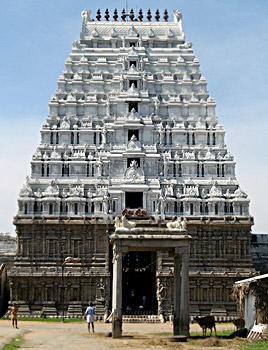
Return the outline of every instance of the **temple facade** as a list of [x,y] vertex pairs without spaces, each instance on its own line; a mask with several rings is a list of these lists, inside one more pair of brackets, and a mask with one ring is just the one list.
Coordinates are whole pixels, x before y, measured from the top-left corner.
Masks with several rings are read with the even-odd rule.
[[[191,42],[185,41],[180,10],[174,11],[170,22],[167,10],[161,20],[158,9],[153,19],[150,10],[144,15],[141,9],[136,19],[133,11],[110,14],[106,9],[103,20],[99,9],[95,19],[91,19],[91,11],[83,10],[82,15],[82,28],[79,41],[73,42],[71,52],[65,63],[65,68],[58,80],[58,88],[49,101],[49,112],[41,130],[41,141],[31,160],[31,173],[19,194],[17,215],[14,219],[17,235],[18,247],[14,266],[9,273],[11,301],[19,304],[21,314],[37,315],[41,312],[48,315],[82,315],[89,300],[94,301],[98,318],[105,318],[111,310],[112,256],[110,237],[114,231],[115,219],[122,216],[136,223],[136,228],[165,228],[166,224],[182,218],[190,237],[190,270],[189,294],[191,315],[212,314],[222,319],[236,317],[236,303],[229,298],[233,282],[251,276],[253,272],[250,250],[250,237],[253,220],[249,213],[249,198],[240,187],[235,174],[235,162],[225,143],[225,132],[216,115],[214,98],[208,93],[206,79],[201,75],[199,62],[194,54]],[[128,314],[138,313],[160,315],[166,318],[173,311],[173,258],[165,252],[130,252],[123,257],[123,313]],[[66,256],[73,259],[64,265]]]

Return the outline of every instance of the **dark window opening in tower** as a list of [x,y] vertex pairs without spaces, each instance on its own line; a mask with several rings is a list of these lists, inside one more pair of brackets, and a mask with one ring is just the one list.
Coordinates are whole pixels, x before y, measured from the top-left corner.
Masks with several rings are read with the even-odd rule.
[[215,215],[218,215],[218,204],[215,204]]
[[207,137],[207,145],[210,145],[210,134],[208,132]]
[[188,132],[186,136],[186,142],[188,146],[190,143],[190,137]]
[[194,213],[194,207],[192,203],[190,205],[190,215],[193,215]]
[[201,167],[201,176],[204,177],[204,164],[202,164]]
[[131,110],[134,109],[137,113],[138,111],[138,102],[131,101],[130,103],[129,101],[129,112],[133,111]]
[[139,130],[137,129],[131,130],[133,129],[129,129],[128,132],[128,140],[130,140],[133,135],[137,138],[138,141],[139,139]]
[[216,135],[217,134],[213,133],[213,145],[216,145]]
[[130,68],[133,64],[136,68],[137,64],[137,61],[130,61],[129,64]]
[[49,204],[49,214],[52,215],[53,213],[53,204]]
[[38,205],[36,200],[34,203],[34,213],[37,213],[38,211]]
[[136,89],[137,87],[137,80],[129,80],[129,87],[133,86],[132,85],[133,83]]
[[127,161],[127,167],[130,167],[130,165],[132,161],[136,161],[138,165],[139,168],[140,166],[140,158],[128,158]]
[[125,195],[125,207],[130,209],[143,208],[143,192],[126,192]]
[[178,176],[181,177],[182,175],[182,166],[183,165],[179,164],[178,172]]

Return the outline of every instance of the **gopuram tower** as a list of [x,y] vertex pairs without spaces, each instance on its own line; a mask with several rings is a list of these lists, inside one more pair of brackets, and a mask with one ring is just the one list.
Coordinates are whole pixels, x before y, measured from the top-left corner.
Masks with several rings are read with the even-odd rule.
[[[158,9],[153,17],[149,9],[146,15],[141,9],[136,19],[133,11],[109,14],[107,9],[103,17],[99,9],[95,19],[91,19],[91,11],[83,10],[82,15],[82,28],[79,41],[74,42],[63,73],[58,80],[58,88],[49,101],[49,113],[41,129],[41,141],[31,160],[31,173],[19,194],[17,215],[14,219],[18,241],[18,248],[14,267],[9,274],[11,301],[19,304],[21,314],[37,315],[41,312],[48,315],[82,316],[89,300],[95,302],[98,318],[105,318],[111,310],[112,252],[109,240],[114,231],[115,218],[123,215],[141,228],[163,227],[181,217],[186,222],[188,234],[192,237],[190,244],[190,275],[189,291],[191,315],[213,314],[224,320],[236,316],[236,304],[229,298],[234,281],[250,276],[253,271],[250,250],[250,237],[253,221],[249,214],[249,198],[240,187],[235,175],[235,163],[224,142],[225,132],[215,113],[215,102],[208,92],[206,79],[202,76],[191,43],[185,40],[180,10],[174,11],[171,22],[166,10],[161,18]],[[132,252],[123,257],[123,313],[128,314],[160,315],[166,319],[173,311],[173,258],[164,252]],[[67,256],[70,262],[64,264]]]

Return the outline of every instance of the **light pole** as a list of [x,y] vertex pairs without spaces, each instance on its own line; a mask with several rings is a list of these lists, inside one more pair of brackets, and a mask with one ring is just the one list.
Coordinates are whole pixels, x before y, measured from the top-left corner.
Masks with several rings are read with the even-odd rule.
[[67,263],[72,261],[72,257],[66,257],[62,265],[61,264],[62,270],[62,278],[63,294],[63,299],[62,316],[62,322],[64,322],[64,310],[65,298],[65,294],[64,277],[64,268]]

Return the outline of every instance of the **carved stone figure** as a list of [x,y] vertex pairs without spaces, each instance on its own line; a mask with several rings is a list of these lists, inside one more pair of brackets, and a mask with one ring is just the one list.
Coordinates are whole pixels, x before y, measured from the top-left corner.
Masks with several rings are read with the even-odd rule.
[[34,161],[35,160],[38,160],[42,159],[42,155],[39,149],[37,149],[33,156]]
[[214,182],[213,180],[212,185],[209,192],[210,197],[221,197],[222,195],[222,190],[221,188],[215,180]]
[[104,126],[101,132],[102,138],[102,144],[105,145],[106,144],[106,140],[107,130],[105,126]]
[[125,179],[128,181],[132,182],[136,182],[143,181],[144,179],[144,173],[142,169],[138,167],[138,163],[134,160],[130,163],[130,167],[126,170],[125,175]]
[[88,10],[84,9],[81,14],[83,21],[83,22],[90,21],[91,21],[90,14],[91,16],[91,10]]
[[172,11],[173,13],[174,18],[173,20],[174,22],[178,22],[182,19],[182,15],[180,11],[178,10],[174,10]]
[[114,223],[115,229],[122,227],[121,226],[120,217],[119,219],[118,215],[115,219],[115,225]]
[[236,198],[247,198],[247,194],[243,191],[242,191],[240,187],[239,187],[235,190],[234,195]]
[[95,170],[96,176],[100,177],[101,175],[102,177],[102,162],[100,158],[97,158],[95,164]]
[[146,72],[143,72],[142,78],[143,80],[143,90],[146,90],[147,88],[147,76]]
[[159,135],[159,141],[160,145],[163,145],[164,144],[165,134],[165,129],[162,122],[159,125],[158,129]]
[[168,222],[166,225],[168,229],[182,229],[181,218],[182,217],[178,217],[176,221]]
[[43,193],[43,195],[48,197],[52,196],[55,197],[59,195],[59,187],[55,182],[54,180],[51,180],[49,185],[48,185]]
[[109,98],[106,103],[106,116],[110,116],[111,112],[110,113],[110,108],[111,104]]
[[107,283],[104,283],[103,279],[101,278],[98,284],[97,283],[99,294],[99,296],[101,300],[105,300],[107,293]]
[[174,196],[173,185],[171,184],[167,187],[166,192],[166,196],[169,197],[167,196],[172,197]]
[[158,97],[157,95],[154,102],[155,114],[157,117],[159,114],[160,102],[158,98]]
[[57,153],[57,150],[56,146],[55,146],[51,154],[51,160],[59,160],[61,159],[61,155],[58,151]]
[[132,221],[126,220],[128,219],[124,216],[122,216],[122,221],[121,225],[123,225],[120,227],[124,228],[128,228],[130,229],[135,227],[136,225],[136,223]]

